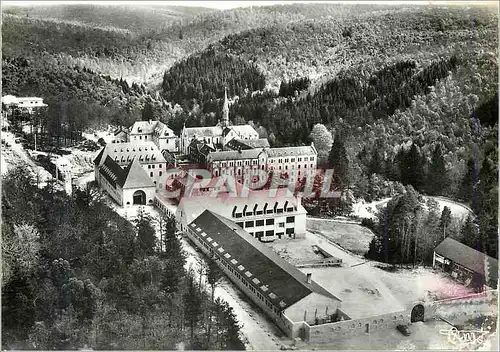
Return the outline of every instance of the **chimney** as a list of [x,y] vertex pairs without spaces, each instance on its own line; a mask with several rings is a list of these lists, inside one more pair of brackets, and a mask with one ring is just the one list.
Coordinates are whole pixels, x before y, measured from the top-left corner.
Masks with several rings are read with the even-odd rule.
[[311,284],[311,281],[312,273],[307,273],[306,283]]

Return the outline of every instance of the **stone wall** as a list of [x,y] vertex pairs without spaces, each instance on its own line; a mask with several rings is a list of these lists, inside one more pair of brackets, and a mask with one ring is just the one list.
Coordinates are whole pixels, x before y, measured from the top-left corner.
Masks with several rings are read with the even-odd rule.
[[348,336],[364,334],[368,334],[373,331],[388,329],[394,329],[397,325],[404,324],[409,324],[411,311],[406,310],[397,312],[360,319],[348,320],[332,323],[314,326],[311,326],[305,323],[305,340],[315,344],[330,343],[336,339],[342,338]]

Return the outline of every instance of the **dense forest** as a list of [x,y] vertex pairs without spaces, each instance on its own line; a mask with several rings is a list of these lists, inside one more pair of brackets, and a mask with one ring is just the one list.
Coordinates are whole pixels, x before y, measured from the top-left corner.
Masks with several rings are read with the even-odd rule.
[[[214,298],[211,287],[202,287],[192,271],[186,269],[182,245],[176,234],[174,218],[153,219],[141,211],[134,223],[127,222],[106,205],[93,190],[77,191],[71,196],[55,190],[52,183],[41,189],[29,178],[22,167],[10,171],[2,180],[2,342],[5,349],[72,350],[82,348],[100,349],[173,350],[180,345],[188,349],[245,349],[239,338],[239,326],[231,307],[224,301]],[[222,275],[215,270],[216,266],[208,264],[206,272],[210,286]],[[160,221],[161,242],[155,236],[154,221]]]
[[117,31],[124,31],[132,33],[143,33],[153,29],[164,28],[171,24],[186,20],[199,14],[208,13],[215,10],[210,8],[187,6],[179,6],[165,5],[160,3],[154,4],[141,4],[140,6],[123,3],[114,5],[106,4],[52,4],[48,6],[16,6],[13,4],[5,5],[3,9],[3,13],[25,17],[57,20],[77,24]]
[[230,34],[272,25],[284,25],[292,21],[333,16],[337,17],[356,16],[373,10],[373,5],[344,6],[325,4],[314,6],[307,6],[300,4],[292,4],[284,6],[264,6],[241,8],[223,11],[204,8],[151,5],[136,6],[76,5],[62,4],[42,7],[18,6],[11,6],[5,9],[2,16],[3,52],[10,56],[37,56],[41,53],[58,54],[72,66],[76,64],[115,78],[123,77],[129,81],[161,83],[163,71],[171,66],[177,61],[205,48]]
[[179,104],[188,111],[193,109],[194,104],[202,104],[201,108],[204,113],[215,112],[218,106],[217,101],[224,96],[224,91],[227,86],[229,96],[241,95],[264,89],[265,79],[261,72],[254,66],[238,58],[217,53],[213,50],[208,50],[199,55],[192,56],[174,66],[164,74],[162,85],[163,95],[167,101]]
[[[2,64],[2,85],[3,93],[18,96],[40,96],[48,106],[46,110],[34,117],[35,122],[40,128],[43,133],[47,133],[53,136],[71,135],[75,132],[81,132],[89,128],[105,128],[108,124],[130,126],[134,121],[142,119],[147,105],[154,113],[146,118],[155,119],[167,119],[171,114],[171,106],[162,99],[157,99],[149,94],[144,85],[134,83],[130,85],[123,79],[113,79],[109,76],[100,75],[87,68],[78,66],[70,66],[53,57],[46,57],[42,60],[28,59],[21,57],[11,58],[3,56]],[[32,116],[25,119],[33,119]]]
[[497,41],[497,17],[491,8],[476,6],[465,9],[461,7],[422,7],[418,6],[368,12],[361,11],[355,16],[336,16],[291,22],[252,29],[246,32],[228,35],[214,46],[218,49],[233,54],[257,64],[266,77],[268,86],[277,90],[282,80],[288,80],[308,76],[320,82],[325,78],[334,76],[343,70],[356,66],[363,70],[373,71],[383,65],[391,64],[397,61],[414,60],[425,65],[439,57],[458,50],[471,48],[470,37],[474,38],[474,46],[495,49]]

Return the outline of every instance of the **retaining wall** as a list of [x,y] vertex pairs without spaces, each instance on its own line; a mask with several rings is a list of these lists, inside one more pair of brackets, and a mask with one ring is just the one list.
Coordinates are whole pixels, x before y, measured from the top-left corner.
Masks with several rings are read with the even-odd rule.
[[407,310],[365,318],[351,320],[347,320],[338,322],[320,325],[312,326],[305,324],[305,340],[310,342],[319,344],[326,343],[330,343],[336,339],[342,338],[348,336],[363,334],[368,334],[373,331],[396,328],[397,325],[410,323],[410,317],[411,311]]

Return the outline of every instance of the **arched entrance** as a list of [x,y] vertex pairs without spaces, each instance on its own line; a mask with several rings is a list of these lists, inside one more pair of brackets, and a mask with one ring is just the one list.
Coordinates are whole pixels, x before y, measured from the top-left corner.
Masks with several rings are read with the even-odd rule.
[[145,205],[146,203],[146,195],[144,191],[140,190],[137,191],[133,193],[133,203],[134,205],[138,204],[141,205]]
[[424,307],[422,304],[418,304],[414,306],[411,313],[411,322],[414,323],[412,322],[424,321]]

